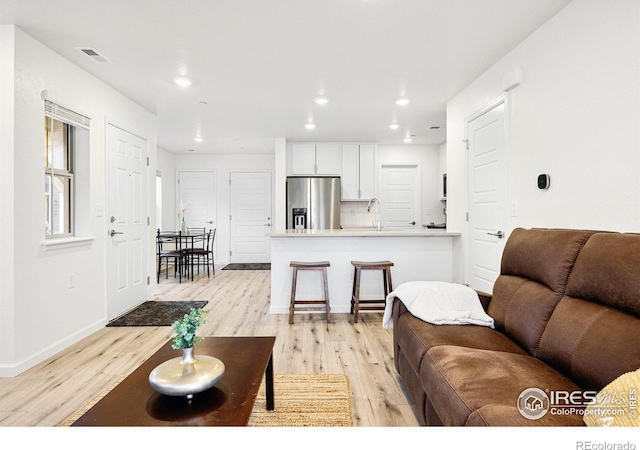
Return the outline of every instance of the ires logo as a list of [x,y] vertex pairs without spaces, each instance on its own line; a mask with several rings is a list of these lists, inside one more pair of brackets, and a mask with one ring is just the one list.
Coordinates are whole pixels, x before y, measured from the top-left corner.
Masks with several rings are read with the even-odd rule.
[[540,389],[536,388],[528,388],[523,391],[518,398],[517,403],[518,410],[522,416],[530,420],[536,420],[542,418],[549,411],[550,405],[550,401],[548,395]]
[[596,416],[603,426],[612,421],[614,417],[626,416],[634,421],[637,417],[637,410],[638,396],[636,387],[630,389],[613,392],[587,390],[583,391],[565,391],[561,390],[553,391],[530,388],[524,390],[518,398],[517,403],[518,410],[522,416],[530,420],[536,420],[542,418],[548,413],[554,415],[569,415]]
[[530,420],[536,420],[543,417],[549,412],[555,415],[559,415],[584,414],[585,407],[597,399],[598,391],[546,391],[536,388],[528,388],[523,391],[518,398],[517,403],[518,410],[522,416]]

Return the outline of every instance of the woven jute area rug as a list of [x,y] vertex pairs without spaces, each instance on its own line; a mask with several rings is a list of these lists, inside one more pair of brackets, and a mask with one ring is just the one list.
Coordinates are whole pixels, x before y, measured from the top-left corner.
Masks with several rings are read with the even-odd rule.
[[276,374],[274,380],[275,409],[271,411],[266,410],[264,383],[259,393],[248,425],[259,427],[350,427],[354,425],[351,398],[351,392],[348,377],[343,374],[292,374],[280,375]]
[[[266,410],[266,404],[265,385],[263,381],[251,414],[248,425],[255,427],[350,427],[354,426],[349,378],[343,374],[275,374],[274,381],[275,410],[271,411]],[[118,384],[120,380],[111,385],[86,405],[75,412],[58,426],[70,426]]]

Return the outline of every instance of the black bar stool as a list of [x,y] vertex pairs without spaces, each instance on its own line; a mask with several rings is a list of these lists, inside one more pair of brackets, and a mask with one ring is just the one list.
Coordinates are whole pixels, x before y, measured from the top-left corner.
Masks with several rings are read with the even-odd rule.
[[[330,265],[329,261],[315,262],[306,262],[292,261],[289,266],[293,268],[291,299],[289,313],[289,324],[293,324],[293,316],[295,311],[303,311],[326,312],[328,322],[330,322],[330,309],[328,287],[327,269]],[[312,300],[302,300],[296,299],[297,275],[298,270],[318,270],[322,272],[322,276],[324,295],[324,299]],[[298,305],[310,305],[308,306],[296,306]]]
[[[354,277],[350,313],[354,315],[354,323],[358,322],[359,311],[366,310],[384,310],[385,308],[387,295],[393,290],[391,274],[391,268],[395,264],[390,261],[377,261],[373,262],[351,261],[351,263],[354,267]],[[360,299],[360,283],[362,270],[382,270],[383,278],[384,298],[380,299]]]

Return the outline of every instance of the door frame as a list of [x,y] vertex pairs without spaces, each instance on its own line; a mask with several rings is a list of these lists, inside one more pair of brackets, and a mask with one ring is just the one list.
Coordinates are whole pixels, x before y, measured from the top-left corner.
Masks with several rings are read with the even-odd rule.
[[146,168],[147,194],[144,200],[146,204],[147,222],[147,233],[144,234],[146,239],[147,253],[146,269],[147,275],[147,286],[144,298],[141,298],[138,305],[144,303],[149,297],[151,282],[152,278],[155,282],[155,276],[151,278],[151,274],[155,272],[156,261],[155,252],[155,230],[150,226],[151,214],[151,198],[153,197],[155,203],[155,175],[153,178],[153,186],[150,181],[150,163],[151,159],[149,144],[151,139],[125,125],[106,116],[105,121],[104,143],[105,153],[105,192],[104,196],[105,202],[104,215],[103,219],[105,234],[105,250],[104,259],[105,263],[104,278],[105,300],[105,314],[108,321],[115,317],[109,317],[109,304],[113,301],[109,287],[109,268],[111,263],[110,259],[109,240],[108,234],[111,226],[109,219],[110,204],[110,186],[115,181],[111,179],[111,173],[112,155],[109,148],[109,130],[111,126],[144,140],[146,144]]
[[469,149],[469,127],[470,123],[499,106],[504,105],[504,150],[502,155],[501,168],[502,178],[499,182],[504,204],[502,221],[504,225],[501,255],[511,230],[507,205],[508,199],[508,151],[510,147],[510,131],[511,127],[510,120],[511,113],[510,108],[510,98],[509,93],[504,93],[488,104],[484,107],[465,118],[465,137],[464,141],[467,148],[465,169],[467,186],[466,193],[467,215],[466,242],[465,247],[466,251],[465,276],[465,282],[468,286],[471,282],[473,257],[472,235],[472,222],[469,211],[472,204],[471,187],[471,175],[470,171],[471,159]]

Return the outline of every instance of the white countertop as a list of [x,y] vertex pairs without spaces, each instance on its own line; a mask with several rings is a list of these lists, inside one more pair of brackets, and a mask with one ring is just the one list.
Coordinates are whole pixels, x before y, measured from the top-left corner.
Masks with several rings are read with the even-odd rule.
[[405,230],[384,230],[378,231],[374,228],[350,228],[346,229],[308,230],[292,230],[276,231],[269,234],[269,236],[278,238],[281,237],[291,238],[302,237],[447,237],[460,236],[460,233],[451,233],[446,231],[446,229],[429,229],[429,228]]

